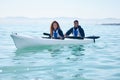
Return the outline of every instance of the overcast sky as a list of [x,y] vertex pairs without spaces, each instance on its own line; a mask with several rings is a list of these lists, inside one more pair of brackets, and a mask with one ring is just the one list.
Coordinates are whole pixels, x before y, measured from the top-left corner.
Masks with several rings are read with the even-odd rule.
[[120,0],[0,0],[0,17],[27,17],[32,18],[49,17],[51,18],[56,17],[74,17],[90,19],[91,18],[120,18]]

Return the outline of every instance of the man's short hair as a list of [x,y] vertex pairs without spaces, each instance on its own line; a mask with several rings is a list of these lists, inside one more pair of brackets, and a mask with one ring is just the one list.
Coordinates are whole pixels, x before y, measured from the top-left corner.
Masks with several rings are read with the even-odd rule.
[[76,22],[79,23],[79,21],[77,20],[75,20],[74,23]]

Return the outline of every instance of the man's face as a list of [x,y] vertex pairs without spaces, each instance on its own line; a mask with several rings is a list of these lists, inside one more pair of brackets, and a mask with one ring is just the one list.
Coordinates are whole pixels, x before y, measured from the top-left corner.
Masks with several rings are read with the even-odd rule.
[[74,27],[78,27],[79,23],[78,22],[74,22]]

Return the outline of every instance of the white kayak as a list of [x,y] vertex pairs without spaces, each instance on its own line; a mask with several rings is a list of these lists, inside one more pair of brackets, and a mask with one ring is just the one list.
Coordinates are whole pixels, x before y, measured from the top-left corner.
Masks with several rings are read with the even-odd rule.
[[76,45],[81,45],[91,43],[93,43],[93,39],[86,39],[88,38],[82,39],[73,39],[65,38],[64,40],[56,39],[49,39],[40,37],[28,36],[15,34],[11,34],[11,36],[17,49],[19,49],[29,47],[39,46],[50,45],[67,45],[71,44]]

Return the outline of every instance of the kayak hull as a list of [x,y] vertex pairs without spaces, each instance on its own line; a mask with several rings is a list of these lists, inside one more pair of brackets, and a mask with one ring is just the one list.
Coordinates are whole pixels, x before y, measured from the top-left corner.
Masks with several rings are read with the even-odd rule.
[[11,36],[17,49],[19,49],[29,47],[39,46],[50,45],[67,45],[71,44],[74,45],[78,45],[87,44],[93,42],[93,40],[91,39],[81,39],[83,40],[75,39],[69,39],[65,38],[64,40],[56,39],[48,39],[36,37],[30,36],[24,36],[15,34],[11,34]]

